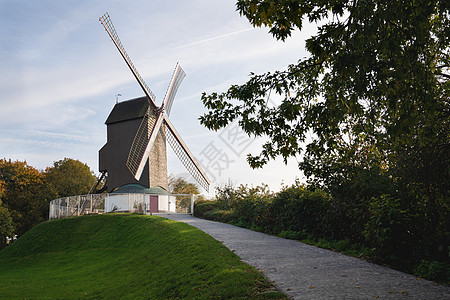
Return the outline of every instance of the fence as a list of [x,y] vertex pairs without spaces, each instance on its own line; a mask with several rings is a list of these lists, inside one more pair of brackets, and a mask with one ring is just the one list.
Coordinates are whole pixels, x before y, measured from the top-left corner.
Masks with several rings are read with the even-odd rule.
[[145,214],[156,213],[185,213],[192,214],[195,199],[195,195],[183,194],[168,194],[164,195],[142,194],[91,194],[87,195],[83,195],[66,197],[53,200],[50,202],[49,215],[49,219],[55,219],[88,214],[96,214],[116,212],[124,212]]

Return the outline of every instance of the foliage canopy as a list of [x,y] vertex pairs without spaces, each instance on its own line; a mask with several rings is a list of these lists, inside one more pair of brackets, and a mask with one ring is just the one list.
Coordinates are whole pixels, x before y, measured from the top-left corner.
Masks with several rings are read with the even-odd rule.
[[[345,1],[237,0],[237,10],[255,26],[268,26],[272,35],[283,42],[294,30],[301,29],[305,21],[316,22],[318,27],[317,33],[306,40],[306,48],[310,56],[300,60],[283,71],[268,72],[261,75],[252,74],[245,84],[231,86],[226,92],[201,95],[204,105],[209,111],[199,118],[201,123],[211,130],[218,130],[238,118],[240,125],[247,134],[255,136],[269,136],[269,141],[264,144],[259,155],[248,155],[248,162],[253,167],[260,167],[279,156],[286,158],[300,154],[304,155],[300,165],[307,176],[322,180],[322,184],[328,185],[335,175],[340,178],[350,177],[352,168],[366,169],[375,167],[382,170],[393,169],[409,161],[399,161],[404,156],[417,156],[426,163],[431,163],[429,159],[431,148],[440,164],[448,167],[450,105],[449,100],[450,33],[449,2],[437,0],[397,1]],[[272,92],[283,97],[281,104],[269,108],[267,98]],[[436,178],[449,178],[445,166]]]
[[40,171],[29,165],[25,162],[0,159],[0,244],[5,241],[6,236],[11,237],[15,233],[20,236],[35,225],[48,219],[49,201],[61,197],[88,193],[90,188],[95,180],[95,177],[87,165],[72,159],[66,158],[59,161],[55,161],[53,166],[46,169],[46,171]]
[[48,200],[53,199],[54,194],[45,187],[44,182],[44,175],[34,168],[25,162],[15,161],[0,159],[0,181],[3,181],[3,188],[2,201],[4,205],[10,212],[14,225],[16,234],[20,235],[33,227],[34,225],[47,219],[48,215]]
[[1,195],[0,193],[0,249],[1,249],[7,245],[7,237],[12,238],[14,235],[14,230],[12,218],[9,210],[3,205],[2,206]]
[[197,195],[200,194],[198,187],[195,184],[187,182],[186,180],[180,177],[176,177],[172,175],[170,175],[168,179],[169,179],[169,190],[171,194],[193,194]]
[[55,161],[53,166],[46,169],[45,176],[47,181],[55,190],[59,197],[63,197],[87,194],[92,186],[95,182],[96,178],[88,165],[77,160],[69,158],[64,158],[63,160]]

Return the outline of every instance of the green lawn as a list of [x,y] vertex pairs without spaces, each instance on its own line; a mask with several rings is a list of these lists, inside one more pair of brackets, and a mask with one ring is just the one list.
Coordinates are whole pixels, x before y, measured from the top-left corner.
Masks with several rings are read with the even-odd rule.
[[269,298],[286,299],[285,295],[277,291],[260,272],[240,261],[238,257],[217,241],[203,232],[186,224],[173,221],[158,217],[127,214],[110,214],[108,215],[86,216],[49,221],[36,226],[11,245],[0,252],[0,298],[148,298],[152,299],[181,298],[197,299],[226,298],[250,298],[265,299]]

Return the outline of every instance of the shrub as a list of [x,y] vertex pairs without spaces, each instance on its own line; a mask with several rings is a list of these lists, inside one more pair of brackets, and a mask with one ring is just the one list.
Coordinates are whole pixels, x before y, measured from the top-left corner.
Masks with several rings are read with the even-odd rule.
[[450,264],[443,262],[422,260],[419,265],[416,266],[413,273],[417,276],[437,281],[445,282],[450,285]]
[[268,222],[267,218],[269,205],[272,200],[273,194],[269,190],[267,185],[263,185],[254,187],[249,187],[246,185],[241,185],[236,189],[230,182],[228,184],[222,187],[218,187],[216,190],[217,193],[216,198],[218,205],[217,210],[228,210],[226,215],[224,211],[216,213],[209,213],[208,218],[214,218],[218,221],[226,220],[226,222],[231,222],[241,227],[252,228],[259,231],[265,231],[267,226],[266,225]]
[[293,231],[300,232],[305,231],[317,236],[330,236],[333,226],[330,222],[330,198],[326,193],[320,190],[310,191],[300,186],[294,185],[283,190],[275,197],[270,206],[269,211],[270,216],[269,219],[274,220],[271,231],[276,234],[285,231]]
[[267,226],[267,216],[270,203],[270,199],[264,199],[260,197],[256,196],[248,196],[248,197],[241,199],[235,206],[233,213],[240,223],[249,228],[252,227],[259,228],[258,232],[259,231],[264,231]]
[[282,230],[278,235],[283,238],[296,240],[300,240],[305,239],[308,235],[309,234],[305,231],[300,231],[302,232],[297,231],[287,230]]
[[235,205],[238,200],[239,200],[240,196],[237,189],[235,188],[233,183],[230,180],[229,182],[221,186],[216,187],[216,199],[217,201],[223,209],[232,209]]
[[218,209],[214,210],[211,210],[204,213],[204,218],[210,220],[227,223],[233,220],[233,216],[231,211],[227,210]]
[[201,218],[204,218],[204,216],[206,212],[215,210],[219,208],[220,208],[220,203],[219,203],[216,201],[204,200],[206,201],[199,201],[194,203],[194,216]]
[[400,207],[400,200],[389,195],[382,195],[379,197],[373,198],[370,204],[370,211],[371,215],[365,227],[364,233],[367,243],[375,248],[379,257],[386,257],[393,254],[396,257],[401,257],[401,252],[405,249],[404,245],[409,238],[407,229],[405,230],[404,225],[408,220],[408,213]]

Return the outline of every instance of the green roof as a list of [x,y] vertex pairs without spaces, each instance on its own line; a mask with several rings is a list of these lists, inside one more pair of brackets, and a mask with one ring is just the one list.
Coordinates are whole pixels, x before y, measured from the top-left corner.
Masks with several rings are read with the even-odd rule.
[[159,195],[163,194],[168,194],[168,192],[164,189],[158,186],[148,188],[139,184],[127,184],[122,186],[116,190],[111,193],[113,193],[119,194],[117,193],[122,193],[127,194],[125,193],[148,194],[159,194]]

